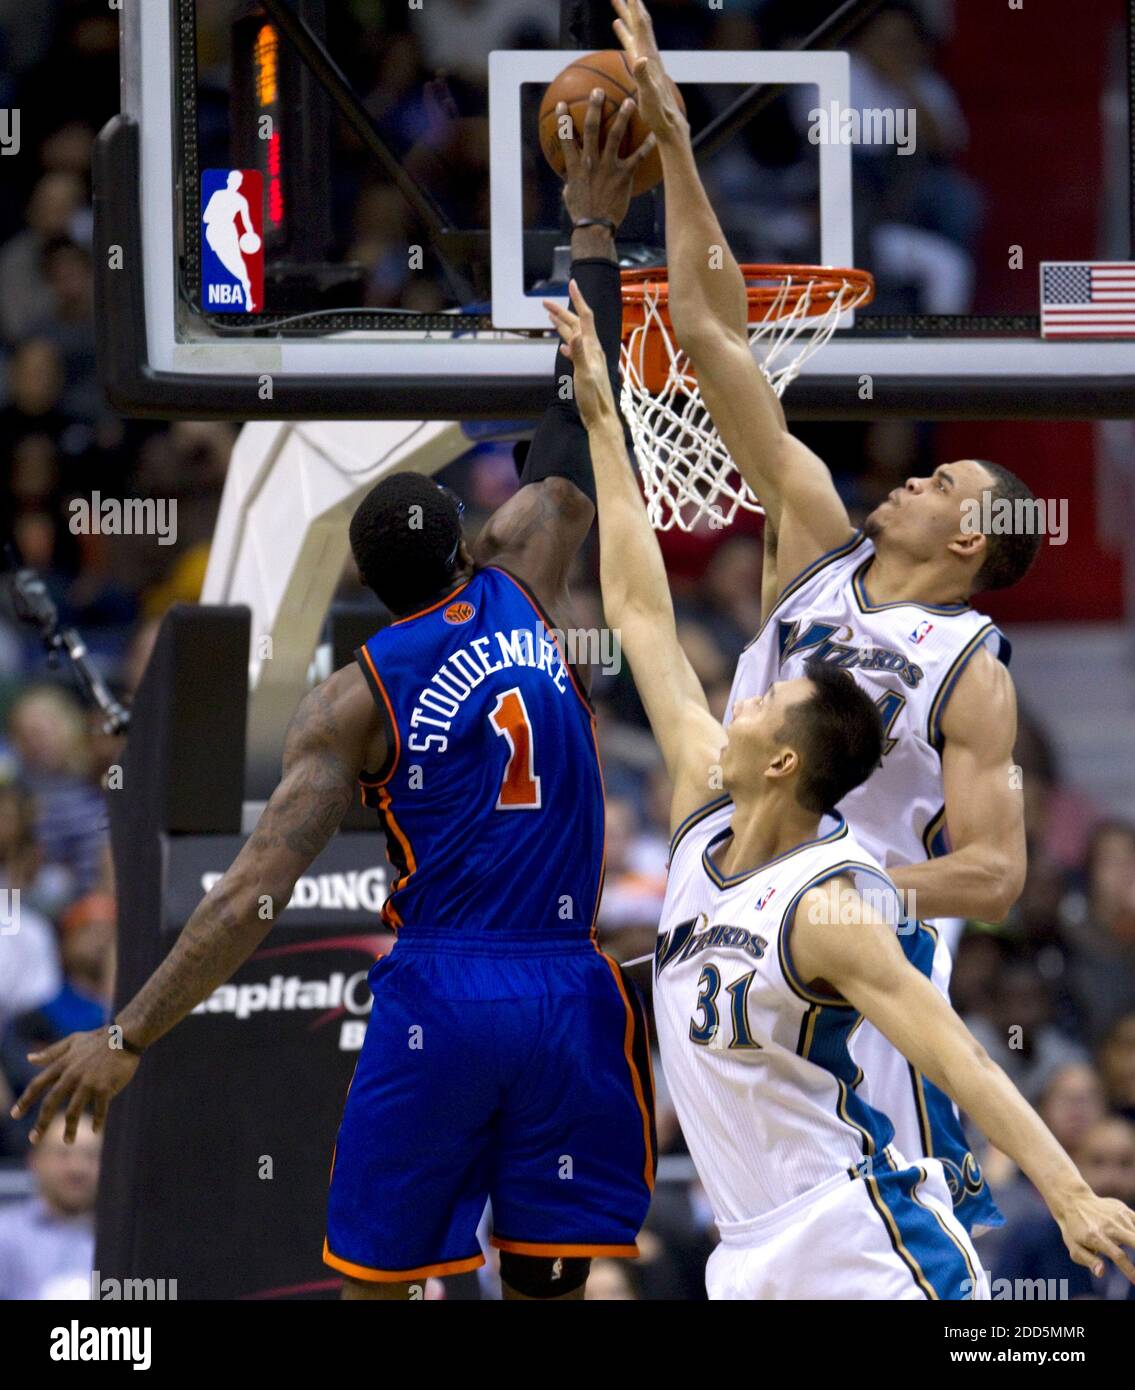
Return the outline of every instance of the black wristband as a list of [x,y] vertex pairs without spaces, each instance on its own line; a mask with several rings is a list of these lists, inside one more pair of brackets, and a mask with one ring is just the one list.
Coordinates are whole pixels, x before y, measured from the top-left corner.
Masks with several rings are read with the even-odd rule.
[[585,218],[573,222],[573,230],[579,230],[597,226],[606,228],[614,233],[618,225],[610,218],[601,217],[599,218]]
[[145,1049],[130,1042],[126,1037],[119,1024],[116,1023],[111,1026],[119,1029],[120,1037],[119,1039],[120,1049],[134,1056],[140,1057],[144,1055]]

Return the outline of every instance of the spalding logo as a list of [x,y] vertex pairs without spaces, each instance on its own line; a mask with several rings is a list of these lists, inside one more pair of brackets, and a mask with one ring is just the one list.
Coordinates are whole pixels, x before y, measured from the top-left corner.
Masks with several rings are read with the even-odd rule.
[[465,623],[472,619],[476,611],[475,607],[467,602],[460,601],[452,603],[445,611],[444,619],[448,624],[457,625]]

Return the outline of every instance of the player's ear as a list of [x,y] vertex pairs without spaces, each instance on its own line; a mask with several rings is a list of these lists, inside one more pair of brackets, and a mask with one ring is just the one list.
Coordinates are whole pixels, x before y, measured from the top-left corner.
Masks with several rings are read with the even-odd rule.
[[457,570],[471,572],[476,568],[476,563],[468,545],[467,540],[463,537],[459,545],[457,560]]
[[795,750],[786,746],[780,748],[767,767],[764,775],[771,780],[778,780],[793,775],[798,771],[800,763],[799,756]]
[[963,560],[968,561],[978,556],[983,556],[987,543],[987,537],[979,530],[962,528],[955,535],[949,543],[949,548],[954,555]]

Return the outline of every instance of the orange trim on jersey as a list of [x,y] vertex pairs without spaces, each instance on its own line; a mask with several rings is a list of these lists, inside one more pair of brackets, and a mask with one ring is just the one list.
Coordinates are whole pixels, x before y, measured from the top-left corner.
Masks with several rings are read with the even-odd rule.
[[[379,788],[379,811],[388,830],[392,833],[403,850],[407,871],[391,886],[390,897],[405,887],[409,880],[417,870],[416,859],[407,836],[398,823],[391,808],[391,796],[386,788]],[[383,909],[383,919],[396,928],[403,926],[402,919],[388,900]]]
[[396,1283],[469,1272],[485,1264],[484,1256],[480,1254],[456,1261],[445,1262],[406,1270],[379,1270],[356,1264],[342,1259],[331,1252],[325,1238],[323,1250],[323,1261],[328,1265],[353,1278],[367,1282],[386,1283]]
[[626,1015],[623,1050],[632,1079],[633,1088],[642,1119],[645,1154],[644,1179],[649,1193],[654,1190],[654,1159],[651,1138],[651,1117],[642,1088],[642,1079],[634,1061],[633,1046],[635,1015],[625,990],[619,968],[615,961],[601,950],[597,943],[593,943],[597,952],[609,967],[624,1004]]
[[498,566],[488,566],[513,583],[518,590],[534,610],[550,636],[552,636],[563,665],[567,672],[574,688],[589,714],[593,714],[593,707],[565,653],[562,649],[556,636],[557,629],[552,628],[549,617],[544,611],[535,597],[522,582],[517,579],[506,570]]
[[640,1254],[637,1244],[623,1245],[604,1245],[518,1242],[490,1236],[490,1244],[495,1248],[508,1253],[532,1256],[574,1258],[584,1257],[637,1258]]
[[470,576],[459,584],[457,588],[441,599],[425,608],[407,615],[392,622],[389,626],[398,626],[426,615],[447,604],[470,584],[474,576]]
[[392,777],[399,763],[401,752],[400,734],[392,703],[368,649],[365,644],[360,650],[366,662],[368,669],[383,700],[394,736],[395,746],[389,768],[385,776],[378,782],[365,782],[360,778],[362,785],[370,787],[383,787]]
[[603,812],[603,848],[597,886],[597,891],[589,931],[589,937],[597,950],[598,916],[605,885],[607,833],[606,822],[606,804],[605,779],[599,747],[595,715],[591,712],[589,725],[600,779],[600,795]]

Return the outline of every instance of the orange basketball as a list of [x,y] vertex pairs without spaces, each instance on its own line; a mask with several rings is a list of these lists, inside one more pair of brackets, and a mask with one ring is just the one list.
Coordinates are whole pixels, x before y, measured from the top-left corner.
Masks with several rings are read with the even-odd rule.
[[[625,53],[621,49],[601,51],[587,55],[568,66],[550,84],[541,103],[539,125],[541,148],[550,165],[562,177],[566,170],[557,126],[556,107],[561,100],[567,103],[574,124],[576,144],[580,144],[591,91],[596,88],[602,89],[605,97],[600,130],[600,147],[623,101],[630,97],[638,99],[638,88]],[[662,179],[661,157],[656,148],[635,172],[633,191],[636,196],[657,185]],[[619,152],[624,159],[638,148],[649,132],[636,109]],[[677,87],[670,83],[683,112],[685,107]]]

